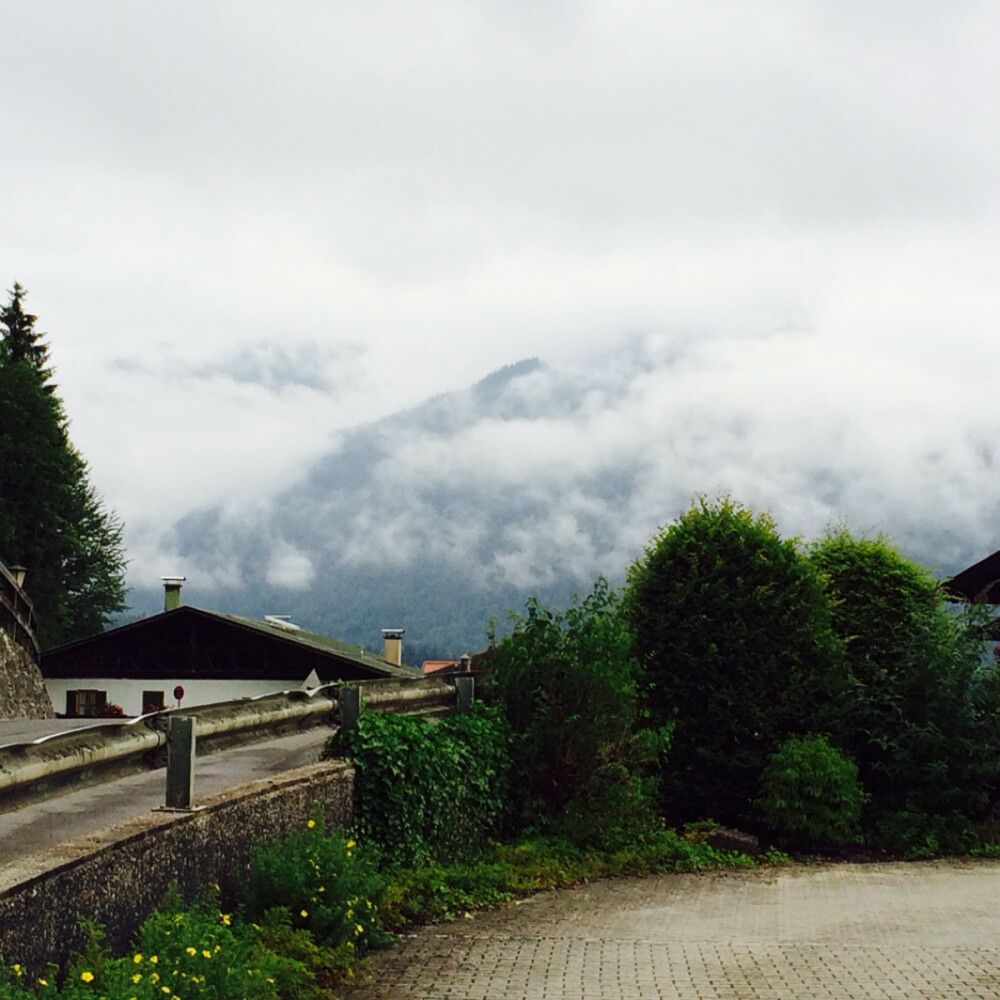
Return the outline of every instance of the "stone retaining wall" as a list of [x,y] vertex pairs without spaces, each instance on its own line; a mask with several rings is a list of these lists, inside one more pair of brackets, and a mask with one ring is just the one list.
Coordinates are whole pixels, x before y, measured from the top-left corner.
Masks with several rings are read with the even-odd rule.
[[38,666],[27,649],[15,642],[4,628],[0,627],[0,718],[54,718],[54,711]]
[[105,925],[112,951],[124,951],[141,922],[156,907],[174,881],[188,899],[202,886],[219,883],[224,901],[234,899],[236,886],[247,868],[254,840],[279,838],[304,825],[317,802],[322,807],[330,825],[347,825],[352,819],[353,768],[345,762],[327,762],[287,772],[284,776],[247,784],[206,800],[202,809],[192,813],[154,812],[101,834],[80,838],[0,871],[0,952],[6,962],[20,962],[35,976],[51,961],[61,962],[84,942],[78,921],[82,915]]

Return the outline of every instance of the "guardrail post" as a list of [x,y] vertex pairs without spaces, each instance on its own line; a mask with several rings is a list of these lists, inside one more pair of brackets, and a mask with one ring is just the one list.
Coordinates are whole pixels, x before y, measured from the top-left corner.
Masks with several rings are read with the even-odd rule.
[[338,694],[338,698],[341,732],[347,732],[357,727],[361,709],[361,689],[356,686],[340,686]]
[[165,808],[169,810],[191,810],[194,790],[195,742],[195,730],[196,716],[170,716],[167,738],[167,771]]
[[455,676],[456,696],[456,711],[459,715],[471,712],[474,699],[474,676]]

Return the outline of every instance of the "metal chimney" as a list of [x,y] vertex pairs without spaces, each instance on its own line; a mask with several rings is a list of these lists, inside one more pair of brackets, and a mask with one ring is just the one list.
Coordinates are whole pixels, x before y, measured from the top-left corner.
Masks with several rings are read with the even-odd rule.
[[169,611],[180,607],[181,603],[180,594],[181,587],[186,578],[183,576],[169,576],[161,578],[163,582],[165,591],[164,602],[164,611]]

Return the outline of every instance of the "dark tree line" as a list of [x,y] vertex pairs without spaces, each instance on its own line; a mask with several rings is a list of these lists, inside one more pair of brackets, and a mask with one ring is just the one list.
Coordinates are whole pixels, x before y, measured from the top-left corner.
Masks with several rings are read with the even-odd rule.
[[8,565],[23,565],[28,571],[25,587],[34,605],[43,649],[103,630],[112,614],[125,609],[124,558],[121,521],[107,508],[89,480],[88,465],[69,438],[67,417],[52,378],[48,347],[35,327],[37,317],[24,310],[25,289],[15,283],[7,303],[0,311],[0,558]]

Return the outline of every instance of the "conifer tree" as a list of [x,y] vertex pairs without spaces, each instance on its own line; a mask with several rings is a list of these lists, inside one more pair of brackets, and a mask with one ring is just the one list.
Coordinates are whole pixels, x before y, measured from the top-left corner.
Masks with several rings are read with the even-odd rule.
[[0,558],[9,565],[22,564],[29,570],[25,586],[34,603],[43,649],[102,630],[113,613],[124,609],[124,558],[121,521],[109,511],[89,481],[87,463],[69,440],[66,415],[51,379],[48,348],[35,328],[36,317],[23,310],[24,288],[15,283],[8,302],[0,312]]

